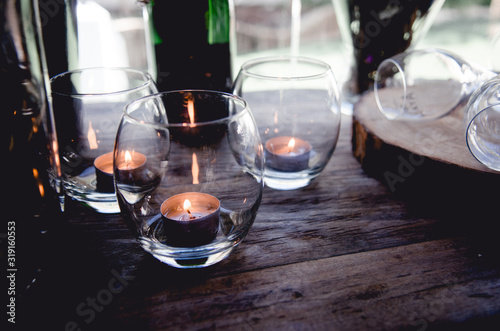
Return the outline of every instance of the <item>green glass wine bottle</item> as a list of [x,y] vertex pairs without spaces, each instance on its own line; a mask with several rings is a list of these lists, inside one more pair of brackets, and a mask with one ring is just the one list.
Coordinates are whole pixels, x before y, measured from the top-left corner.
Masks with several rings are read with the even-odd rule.
[[[154,45],[154,50],[156,70],[156,81],[159,91],[197,89],[230,92],[232,87],[230,33],[232,5],[232,0],[188,0],[176,1],[154,0],[145,0],[151,35],[151,41]],[[195,118],[190,118],[185,107],[166,107],[167,114],[170,122],[209,121],[227,116],[229,110],[221,98],[221,105],[213,105],[207,109],[198,108],[194,114]]]
[[152,40],[154,44],[156,61],[156,76],[158,87],[162,91],[181,89],[205,89],[229,92],[232,84],[231,71],[230,40],[230,2],[226,0],[189,0],[175,1],[153,0],[148,3],[148,9],[151,25]]

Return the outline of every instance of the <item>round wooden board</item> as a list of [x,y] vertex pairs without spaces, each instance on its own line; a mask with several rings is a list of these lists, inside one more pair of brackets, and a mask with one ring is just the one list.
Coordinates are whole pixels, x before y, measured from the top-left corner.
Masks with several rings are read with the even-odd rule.
[[[463,120],[464,104],[459,105],[448,115],[437,120],[421,122],[413,122],[398,120],[388,120],[378,110],[373,91],[363,95],[354,107],[353,122],[354,127],[353,138],[355,156],[362,162],[370,145],[365,144],[367,139],[374,139],[378,147],[385,145],[393,146],[417,155],[432,159],[439,162],[459,166],[466,169],[489,173],[497,173],[477,161],[468,150],[465,139],[465,129]],[[371,147],[377,149],[376,145]]]
[[352,150],[366,174],[377,179],[392,192],[417,206],[421,210],[429,210],[445,213],[445,217],[463,217],[468,214],[470,218],[479,217],[478,211],[487,215],[496,204],[497,195],[493,194],[500,185],[500,177],[499,173],[489,169],[477,161],[467,149],[462,118],[464,104],[460,105],[447,116],[435,121],[421,122],[412,122],[388,120],[378,110],[373,92],[366,92],[354,106],[352,126]]

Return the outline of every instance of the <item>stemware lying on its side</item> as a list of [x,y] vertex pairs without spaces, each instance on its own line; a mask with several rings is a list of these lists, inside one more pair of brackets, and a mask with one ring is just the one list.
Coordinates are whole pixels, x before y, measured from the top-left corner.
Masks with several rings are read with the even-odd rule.
[[500,75],[497,75],[486,82],[472,94],[466,107],[464,119],[466,130],[465,129],[467,146],[474,157],[489,168],[500,172]]
[[418,121],[436,119],[446,115],[467,98],[484,82],[495,75],[495,73],[465,60],[456,55],[443,50],[435,49],[423,49],[404,52],[383,61],[377,69],[374,90],[376,101],[379,109],[386,118],[393,120]]
[[500,77],[492,71],[482,68],[446,51],[435,49],[425,49],[403,53],[382,62],[377,71],[374,92],[378,108],[387,119],[394,120],[414,121],[435,120],[447,115],[461,103],[469,98],[463,116],[467,147],[476,159],[491,169],[500,171]]

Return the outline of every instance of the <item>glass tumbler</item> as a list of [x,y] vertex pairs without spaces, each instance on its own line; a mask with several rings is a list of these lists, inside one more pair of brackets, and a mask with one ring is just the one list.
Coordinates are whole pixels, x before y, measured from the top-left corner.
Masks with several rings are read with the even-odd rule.
[[131,101],[150,94],[156,93],[157,89],[151,77],[145,72],[127,68],[87,68],[67,72],[54,76],[51,81],[53,111],[59,149],[58,153],[60,162],[61,175],[55,177],[60,179],[65,195],[77,200],[101,213],[119,213],[119,208],[114,190],[112,165],[113,160],[112,153],[117,130],[125,105]]
[[263,143],[266,162],[264,179],[267,186],[274,189],[287,190],[297,189],[306,186],[322,172],[332,155],[337,143],[341,120],[341,111],[338,87],[331,69],[329,65],[314,58],[293,57],[277,57],[261,58],[244,62],[234,83],[233,93],[245,99],[251,108],[258,126],[260,135]]
[[466,131],[465,129],[467,146],[472,155],[480,162],[489,168],[500,172],[500,75],[497,75],[486,82],[472,94],[466,107],[466,111],[464,116]]
[[[136,100],[127,106],[117,133],[114,154],[114,172],[119,204],[126,223],[143,248],[160,261],[177,268],[197,268],[211,265],[225,258],[246,236],[254,221],[261,201],[263,186],[263,150],[255,122],[245,101],[233,95],[221,92],[197,90],[163,92]],[[168,114],[177,114],[172,121]]]

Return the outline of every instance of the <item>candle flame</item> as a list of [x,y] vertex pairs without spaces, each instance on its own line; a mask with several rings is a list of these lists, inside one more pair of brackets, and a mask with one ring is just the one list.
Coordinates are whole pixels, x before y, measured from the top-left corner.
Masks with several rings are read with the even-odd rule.
[[193,220],[197,218],[191,213],[189,209],[191,208],[191,204],[189,200],[187,199],[186,199],[183,206],[187,213],[188,213],[190,221],[191,220]]
[[58,149],[58,144],[56,139],[54,139],[52,143],[52,150],[54,155],[53,159],[54,165],[57,171],[57,175],[60,176],[61,176],[61,166]]
[[127,150],[126,152],[125,150],[124,160],[127,167],[129,167],[130,163],[131,163],[132,159],[131,153]]
[[33,168],[33,176],[37,184],[39,191],[41,197],[44,197],[45,193],[44,194],[44,189],[43,184],[39,176],[38,170],[35,168]]
[[192,99],[191,99],[189,100],[188,101],[188,113],[191,125],[192,124],[194,123],[194,104]]
[[89,120],[89,128],[87,136],[89,144],[90,149],[96,149],[98,148],[98,144],[97,140],[96,133],[92,126],[92,124]]
[[193,153],[192,156],[192,168],[193,184],[199,184],[199,177],[198,179],[199,173],[199,168],[197,160],[197,157],[195,153]]
[[32,119],[32,126],[33,124],[32,129],[35,134],[36,133],[38,132],[38,122],[37,124],[36,120],[34,116]]
[[293,138],[291,138],[288,144],[288,153],[292,153],[291,152],[293,149],[295,145],[295,139]]
[[194,98],[192,94],[190,93],[186,93],[184,97],[184,103],[187,108],[189,119],[191,124],[193,124],[195,122],[194,113]]
[[191,204],[189,200],[187,198],[184,202],[183,206],[185,210],[189,213],[189,209],[191,208]]

